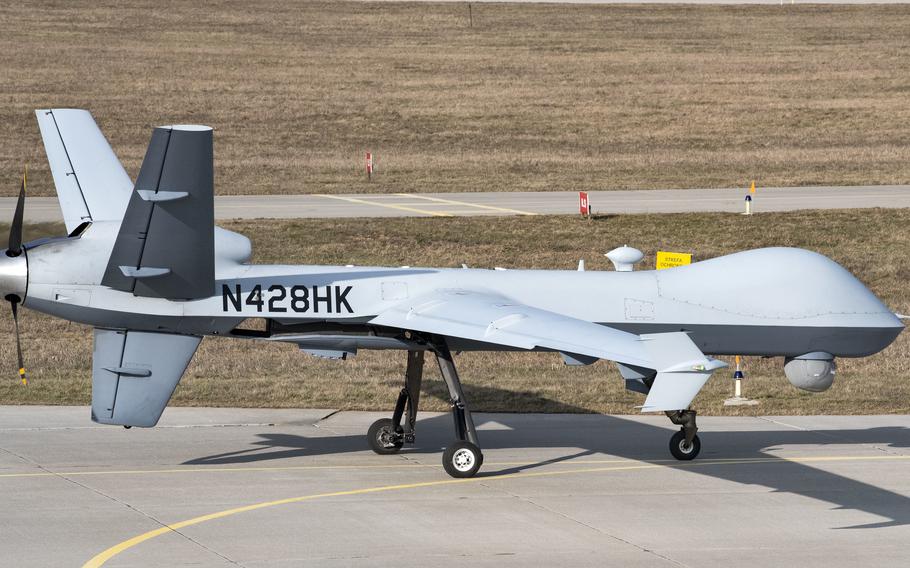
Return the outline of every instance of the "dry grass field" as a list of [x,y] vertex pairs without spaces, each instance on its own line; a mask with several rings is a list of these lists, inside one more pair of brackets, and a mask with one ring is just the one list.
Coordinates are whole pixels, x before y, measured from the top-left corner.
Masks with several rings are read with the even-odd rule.
[[[798,246],[822,252],[845,265],[896,311],[910,313],[910,230],[910,209],[759,214],[750,218],[727,214],[697,214],[600,217],[587,221],[575,217],[327,220],[233,222],[225,226],[252,236],[256,262],[459,266],[463,261],[475,267],[571,268],[583,257],[592,271],[609,269],[603,252],[626,242],[646,252],[645,268],[651,267],[657,249],[693,251],[697,260],[758,246]],[[178,405],[201,405],[370,409],[391,408],[402,384],[404,353],[364,352],[345,362],[323,361],[304,354],[291,345],[206,338],[172,402]],[[781,360],[745,359],[746,394],[762,402],[757,408],[725,409],[721,402],[732,393],[731,372],[719,370],[696,400],[698,411],[710,414],[910,413],[910,334],[905,333],[883,353],[866,359],[840,360],[838,378],[829,392],[808,394],[791,387],[783,375]],[[643,398],[625,391],[614,366],[604,361],[587,368],[566,368],[556,354],[500,354],[466,353],[457,357],[469,397],[479,410],[631,413]],[[84,404],[90,400],[91,331],[86,328],[24,310],[21,318],[25,354],[31,378],[29,388],[17,384],[12,322],[5,309],[0,320],[0,361],[6,361],[0,380],[0,403],[39,403]],[[425,408],[444,410],[445,388],[430,364]],[[27,226],[32,234],[62,232],[61,226]]]
[[[563,190],[630,188],[741,186],[756,178],[763,185],[910,183],[910,6],[687,6],[475,5],[470,28],[465,4],[306,2],[124,2],[115,3],[42,1],[0,4],[0,194],[13,195],[24,161],[32,162],[34,191],[52,193],[32,109],[53,106],[90,107],[132,175],[136,175],[152,126],[180,122],[206,123],[216,127],[217,191],[223,194],[278,193]],[[377,156],[377,175],[370,185],[363,178],[363,155],[369,149]]]

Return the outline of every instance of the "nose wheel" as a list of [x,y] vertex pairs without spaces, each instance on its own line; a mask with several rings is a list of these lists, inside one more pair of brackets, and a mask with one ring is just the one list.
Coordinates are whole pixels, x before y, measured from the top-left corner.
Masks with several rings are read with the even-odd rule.
[[670,452],[677,460],[686,461],[693,460],[699,454],[701,446],[700,440],[698,436],[694,435],[691,442],[687,442],[685,432],[682,429],[671,437],[669,445]]

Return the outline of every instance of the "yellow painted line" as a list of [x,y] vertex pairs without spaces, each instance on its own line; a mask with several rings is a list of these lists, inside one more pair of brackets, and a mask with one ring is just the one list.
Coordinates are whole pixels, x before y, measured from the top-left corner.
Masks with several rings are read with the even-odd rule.
[[411,212],[431,216],[451,217],[454,215],[447,213],[420,209],[399,205],[389,204],[380,202],[343,196],[323,194],[314,194],[318,197],[330,199],[334,199],[354,203],[383,207]]
[[[374,464],[353,464],[285,466],[239,467],[194,467],[163,469],[123,470],[55,471],[28,472],[0,474],[0,479],[7,478],[35,478],[48,477],[140,475],[208,473],[279,472],[283,471],[381,469],[395,469],[400,470],[422,468],[438,469],[442,466],[434,464],[423,464],[416,462],[402,462],[397,464],[386,465]],[[635,460],[621,459],[617,460],[569,460],[559,463],[563,465],[584,466],[599,464],[641,463]],[[484,462],[488,466],[525,466],[529,464],[526,460],[519,462]],[[677,460],[652,460],[647,463],[673,463]]]
[[133,475],[174,474],[199,473],[271,472],[286,471],[343,469],[396,469],[419,468],[433,468],[437,466],[415,463],[406,464],[402,463],[395,465],[361,464],[347,465],[293,466],[241,467],[234,468],[214,467],[204,467],[154,470],[111,470],[55,472],[51,471],[23,473],[16,473],[0,474],[0,478],[21,478],[71,476]]
[[341,497],[448,485],[498,481],[508,479],[546,477],[573,474],[653,469],[669,467],[674,468],[683,468],[716,465],[729,465],[763,463],[793,463],[838,461],[897,460],[910,460],[910,454],[897,456],[828,456],[785,458],[751,458],[678,462],[674,464],[663,464],[635,462],[635,465],[507,474],[460,479],[450,479],[374,487],[308,495],[257,503],[200,516],[170,524],[123,541],[103,551],[84,564],[82,568],[99,568],[112,558],[125,551],[151,539],[186,527],[243,513],[278,506],[334,497]]
[[398,193],[397,196],[414,198],[456,205],[462,205],[484,209],[530,216],[538,215],[538,213],[524,211],[515,209],[479,204],[463,201],[452,200],[441,198],[415,194],[408,194]]
[[[195,467],[164,469],[110,470],[70,471],[51,471],[12,473],[0,474],[0,478],[34,478],[68,476],[84,476],[153,475],[264,472],[270,472],[320,470],[369,470],[378,469],[395,470],[418,469],[440,469],[438,464],[423,464],[416,462],[408,462],[388,465],[372,464],[280,466],[245,467]],[[910,456],[869,456],[860,458],[855,456],[825,456],[818,458],[809,457],[789,458],[719,458],[711,460],[711,464],[718,465],[729,463],[741,464],[766,462],[770,459],[777,461],[782,460],[809,463],[817,459],[828,462],[844,460],[853,461],[860,459],[869,461],[880,460],[910,459]],[[661,465],[678,464],[677,460],[673,459],[641,461],[626,459],[610,459],[606,460],[568,460],[557,463],[563,466],[575,466],[580,467],[610,464],[636,464],[645,463],[656,466]],[[501,467],[516,466],[528,466],[528,461],[512,462],[488,462],[484,465]]]

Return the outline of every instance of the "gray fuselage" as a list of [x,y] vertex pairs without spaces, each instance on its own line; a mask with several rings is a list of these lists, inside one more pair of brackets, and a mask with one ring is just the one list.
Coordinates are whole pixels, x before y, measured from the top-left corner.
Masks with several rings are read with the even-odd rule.
[[[228,335],[245,318],[267,318],[286,330],[306,331],[269,337],[305,345],[308,337],[343,334],[352,348],[408,348],[406,343],[370,339],[385,334],[391,337],[402,330],[371,329],[370,320],[387,309],[434,290],[463,288],[488,291],[526,305],[639,334],[686,330],[703,353],[721,355],[795,356],[820,351],[843,357],[864,357],[886,348],[904,328],[899,319],[852,274],[828,258],[806,250],[789,248],[756,249],[662,271],[611,272],[550,270],[507,270],[269,265],[246,264],[251,254],[247,238],[218,228],[216,235],[216,287],[211,297],[190,301],[140,297],[100,285],[116,231],[116,223],[95,223],[80,236],[33,245],[27,249],[28,275],[27,293],[23,305],[32,309],[92,326],[201,335]],[[502,346],[452,339],[453,349],[503,350]]]

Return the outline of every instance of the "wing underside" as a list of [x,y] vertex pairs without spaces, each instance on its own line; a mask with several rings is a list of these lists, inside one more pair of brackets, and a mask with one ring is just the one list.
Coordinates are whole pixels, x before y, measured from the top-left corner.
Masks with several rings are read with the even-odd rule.
[[519,303],[494,293],[458,289],[436,291],[395,306],[371,320],[372,324],[523,349],[545,349],[609,360],[654,371],[654,380],[642,411],[678,410],[687,408],[712,372],[726,364],[705,356],[684,332],[638,335]]

